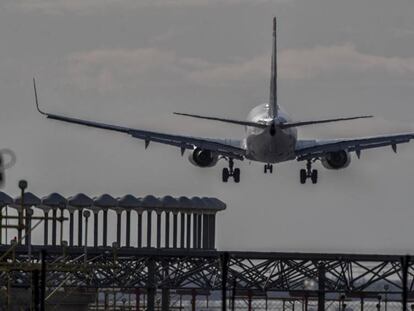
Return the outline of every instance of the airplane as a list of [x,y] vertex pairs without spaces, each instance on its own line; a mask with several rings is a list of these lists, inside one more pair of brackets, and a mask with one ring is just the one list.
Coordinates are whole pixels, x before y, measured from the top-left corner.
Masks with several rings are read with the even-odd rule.
[[277,21],[275,16],[273,20],[273,40],[271,65],[270,94],[269,103],[262,104],[252,109],[248,116],[246,121],[184,113],[173,113],[182,116],[216,121],[245,126],[245,135],[243,139],[238,140],[222,138],[218,139],[186,136],[155,132],[73,118],[44,112],[39,107],[35,77],[33,81],[35,103],[38,111],[50,119],[124,133],[145,141],[145,150],[153,142],[174,146],[180,148],[182,156],[186,150],[190,150],[189,161],[196,166],[206,168],[215,166],[221,158],[228,162],[228,167],[222,169],[222,181],[227,183],[231,176],[236,184],[240,182],[240,169],[234,167],[235,160],[248,160],[264,163],[264,173],[273,173],[273,164],[294,160],[306,162],[306,168],[300,170],[300,183],[304,185],[309,178],[315,185],[318,181],[318,170],[312,168],[313,163],[319,160],[326,169],[335,170],[343,169],[349,166],[351,162],[351,153],[354,152],[360,158],[362,150],[391,146],[396,154],[398,144],[407,143],[414,139],[414,133],[391,134],[382,136],[321,140],[298,140],[297,128],[310,125],[367,118],[371,118],[373,116],[361,116],[342,118],[302,121],[297,122],[292,120],[278,103],[277,76]]

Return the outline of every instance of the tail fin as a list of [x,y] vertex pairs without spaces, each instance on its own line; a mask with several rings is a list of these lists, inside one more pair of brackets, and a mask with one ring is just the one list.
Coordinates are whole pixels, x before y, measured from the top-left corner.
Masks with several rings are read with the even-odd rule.
[[270,97],[269,101],[270,109],[270,114],[273,118],[277,117],[279,108],[278,109],[277,96],[277,21],[275,16],[273,19],[273,41],[272,54],[271,69],[270,92]]

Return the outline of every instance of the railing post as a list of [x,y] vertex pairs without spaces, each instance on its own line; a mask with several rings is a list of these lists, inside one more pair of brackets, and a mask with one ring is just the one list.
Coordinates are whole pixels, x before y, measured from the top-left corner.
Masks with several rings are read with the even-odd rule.
[[127,209],[126,212],[126,235],[125,239],[126,243],[125,245],[126,247],[130,247],[130,241],[131,229],[130,231],[131,223],[131,209]]
[[52,245],[55,246],[56,246],[57,224],[57,208],[53,208],[52,211]]
[[165,239],[164,246],[165,248],[169,248],[170,246],[170,213],[171,212],[167,211],[165,213]]
[[121,247],[121,234],[122,218],[122,211],[121,209],[117,209],[116,211],[117,219],[116,236],[116,240],[117,242],[119,247]]
[[185,248],[185,219],[185,215],[182,210],[181,213],[181,220],[180,224],[181,228],[180,233],[180,248]]
[[186,237],[186,248],[191,248],[191,216],[192,216],[190,212],[187,215],[187,221],[186,226],[187,224]]
[[74,212],[73,208],[69,206],[68,208],[69,212],[69,246],[73,246],[74,244],[74,240],[73,242],[74,236]]
[[153,210],[149,209],[147,211],[147,243],[146,248],[151,247],[152,241],[151,237],[152,233],[152,211]]
[[83,230],[83,210],[82,208],[78,208],[78,246],[82,246]]
[[106,247],[108,242],[107,240],[108,240],[107,236],[108,230],[108,208],[103,208],[103,239],[102,243],[104,247]]
[[193,239],[193,243],[192,245],[194,249],[198,248],[197,241],[198,243],[198,216],[196,211],[195,211],[192,213],[193,217],[193,235],[192,233]]
[[94,220],[94,228],[93,232],[94,240],[93,245],[94,243],[94,247],[98,247],[98,239],[99,221],[99,210],[95,209],[93,210]]
[[49,209],[46,207],[44,207],[44,245],[48,245],[48,238],[49,232],[48,234],[49,222]]
[[138,217],[137,240],[137,246],[138,248],[142,248],[142,210],[139,210],[138,213]]
[[178,229],[178,218],[177,220],[178,214],[175,212],[173,212],[173,248],[176,249],[177,247]]
[[157,233],[156,242],[156,246],[159,250],[161,247],[161,210],[156,209],[157,220],[156,231]]

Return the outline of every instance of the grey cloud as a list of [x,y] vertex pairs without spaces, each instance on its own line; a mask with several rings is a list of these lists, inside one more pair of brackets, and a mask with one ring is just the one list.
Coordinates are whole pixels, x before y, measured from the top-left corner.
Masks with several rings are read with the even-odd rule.
[[[359,52],[356,50],[355,45],[349,44],[329,46],[318,46],[308,49],[289,49],[281,51],[279,56],[280,60],[280,79],[288,79],[297,80],[314,78],[318,76],[335,73],[339,75],[346,73],[357,74],[366,73],[372,71],[380,71],[391,76],[409,75],[414,77],[414,58],[382,57]],[[269,74],[270,59],[270,55],[260,56],[243,62],[231,64],[223,64],[217,65],[204,71],[194,73],[193,75],[197,80],[218,81],[225,80],[260,79]]]
[[[104,91],[140,84],[138,82],[150,75],[156,75],[159,79],[160,86],[164,83],[170,83],[172,78],[202,85],[218,86],[236,81],[242,81],[264,80],[269,76],[270,54],[261,55],[247,60],[241,60],[230,63],[213,63],[199,58],[181,57],[174,52],[153,48],[145,48],[143,49],[119,49],[97,50],[72,54],[68,59],[67,68],[71,81],[78,84],[81,89],[94,88]],[[351,43],[342,45],[326,46],[318,46],[308,49],[287,49],[280,52],[280,78],[290,80],[303,80],[334,74],[338,76],[350,74],[355,75],[379,72],[391,76],[405,76],[414,77],[414,58],[384,57],[358,52]]]
[[149,74],[160,73],[161,75],[168,74],[172,74],[179,75],[181,70],[176,63],[176,55],[172,52],[159,50],[152,48],[142,49],[127,50],[123,49],[111,50],[97,50],[84,53],[76,53],[68,57],[65,68],[69,74],[70,81],[80,88],[83,89],[93,88],[103,92],[130,86],[137,85],[137,80],[145,78]]
[[[37,10],[50,14],[58,14],[67,11],[85,14],[86,13],[91,13],[97,9],[130,9],[154,7],[156,8],[167,7],[198,7],[243,4],[255,5],[263,3],[270,2],[270,0],[257,0],[253,1],[245,0],[140,0],[138,1],[132,0],[61,0],[16,0],[10,3],[9,7],[28,11]],[[292,1],[294,0],[277,0],[277,2],[283,2]]]

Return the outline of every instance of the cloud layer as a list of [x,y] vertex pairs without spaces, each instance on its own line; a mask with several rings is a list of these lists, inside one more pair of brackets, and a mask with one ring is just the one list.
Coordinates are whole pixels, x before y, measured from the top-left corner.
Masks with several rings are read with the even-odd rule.
[[[91,9],[96,10],[116,8],[117,9],[129,9],[155,7],[189,7],[212,6],[222,5],[247,4],[251,4],[256,5],[262,3],[269,2],[269,0],[257,0],[253,1],[245,0],[140,0],[138,1],[130,0],[51,0],[15,0],[10,3],[10,7],[26,10],[28,11],[37,10],[47,13],[61,13],[67,11],[82,13],[88,13]],[[290,0],[279,0],[276,2],[285,2]]]
[[[211,62],[197,58],[180,57],[173,51],[168,51],[154,48],[146,49],[119,49],[97,50],[73,54],[68,58],[66,68],[70,75],[70,79],[77,82],[80,88],[95,88],[101,91],[110,90],[135,85],[151,76],[157,78],[160,85],[182,81],[186,83],[194,83],[211,86],[222,86],[235,81],[246,82],[267,79],[270,71],[270,55],[261,55],[249,59],[226,63]],[[384,57],[361,53],[351,44],[329,46],[319,46],[308,49],[290,49],[281,51],[279,57],[279,78],[290,80],[301,80],[319,77],[329,77],[333,75],[337,77],[359,76],[369,73],[377,73],[389,77],[414,77],[414,58]]]

